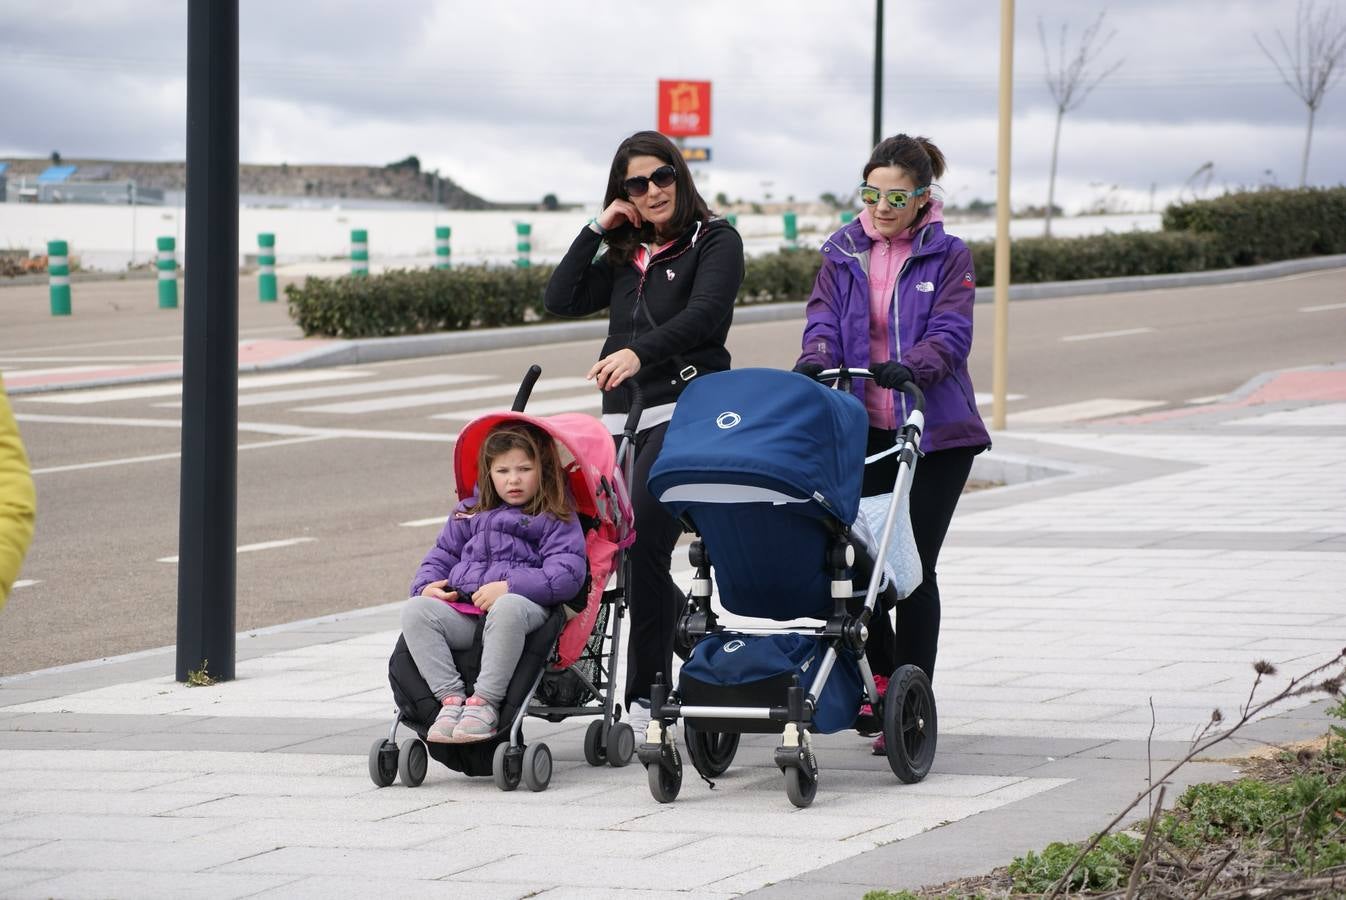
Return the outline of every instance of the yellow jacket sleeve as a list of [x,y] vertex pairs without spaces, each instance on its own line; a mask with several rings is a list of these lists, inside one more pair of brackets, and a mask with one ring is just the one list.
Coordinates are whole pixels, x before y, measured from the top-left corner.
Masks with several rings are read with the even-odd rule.
[[0,608],[4,604],[15,581],[32,538],[35,518],[36,499],[27,456],[1,380],[0,381]]

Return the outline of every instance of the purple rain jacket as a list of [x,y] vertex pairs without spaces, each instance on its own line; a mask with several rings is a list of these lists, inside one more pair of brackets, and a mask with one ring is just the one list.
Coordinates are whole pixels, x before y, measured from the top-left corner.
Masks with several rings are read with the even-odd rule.
[[[895,321],[889,321],[890,357],[908,367],[926,397],[925,426],[920,447],[927,452],[958,447],[988,447],[990,439],[977,408],[967,365],[972,340],[975,279],[970,251],[959,238],[945,234],[941,221],[922,226],[913,241],[912,254],[898,274],[895,302],[890,305]],[[872,243],[858,217],[834,233],[821,247],[824,260],[806,308],[807,317],[799,360],[829,366],[870,367],[868,267]],[[856,379],[852,390],[863,402],[865,389],[873,389],[867,379]],[[904,418],[905,398],[897,416]]]
[[475,495],[459,503],[417,571],[409,595],[416,596],[431,582],[447,579],[449,588],[460,590],[465,602],[450,603],[454,608],[469,614],[481,614],[466,598],[484,584],[504,579],[510,592],[519,594],[542,606],[553,606],[574,599],[582,586],[587,570],[584,533],[574,514],[565,522],[548,514],[526,515],[520,508],[506,505],[472,515],[466,511],[476,503]]

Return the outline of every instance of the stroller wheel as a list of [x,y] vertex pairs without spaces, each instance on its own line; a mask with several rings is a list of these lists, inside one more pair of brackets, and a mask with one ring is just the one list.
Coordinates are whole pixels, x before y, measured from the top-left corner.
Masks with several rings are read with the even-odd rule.
[[602,743],[603,731],[603,723],[601,719],[590,722],[586,730],[584,741],[584,756],[589,765],[595,767],[602,766],[606,761],[606,753]]
[[428,755],[426,745],[418,736],[402,744],[398,756],[398,773],[404,786],[409,787],[415,787],[420,785],[426,777],[428,764]]
[[369,774],[372,782],[378,787],[388,787],[397,779],[399,765],[398,754],[398,746],[393,742],[385,738],[379,738],[374,743],[369,751],[368,762]]
[[522,771],[521,759],[523,750],[510,748],[508,741],[503,741],[496,747],[492,762],[492,773],[494,782],[499,789],[506,792],[515,790],[520,782]]
[[671,770],[659,763],[652,763],[647,766],[647,779],[652,796],[660,803],[671,803],[677,796],[680,790],[682,779],[681,769]]
[[687,743],[687,748],[697,771],[707,778],[718,777],[728,770],[736,754],[741,737],[738,733],[704,732],[688,724],[684,724],[684,731]]
[[522,762],[522,779],[525,785],[533,792],[545,791],[549,784],[553,769],[551,752],[545,743],[536,743],[527,747],[523,753]]
[[920,668],[912,665],[904,665],[894,673],[888,684],[883,710],[886,753],[892,771],[902,782],[910,784],[921,781],[929,772],[935,755],[937,740],[937,716],[934,696],[928,677]]
[[802,766],[790,766],[784,770],[786,794],[791,803],[798,808],[806,808],[812,804],[817,792],[817,778],[810,773],[806,772]]
[[606,760],[613,768],[626,766],[630,761],[633,755],[635,747],[635,740],[634,733],[630,725],[625,722],[618,722],[613,724],[609,730],[606,751]]

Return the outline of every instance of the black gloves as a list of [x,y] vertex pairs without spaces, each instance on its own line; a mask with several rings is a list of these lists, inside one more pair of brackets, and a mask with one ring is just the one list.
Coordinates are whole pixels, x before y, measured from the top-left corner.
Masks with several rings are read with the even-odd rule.
[[819,363],[805,361],[797,363],[794,367],[792,371],[806,376],[811,379],[816,380],[818,375],[823,371],[825,367]]
[[889,360],[870,367],[874,382],[880,387],[888,389],[896,389],[905,382],[914,380],[914,376],[911,370],[897,361]]

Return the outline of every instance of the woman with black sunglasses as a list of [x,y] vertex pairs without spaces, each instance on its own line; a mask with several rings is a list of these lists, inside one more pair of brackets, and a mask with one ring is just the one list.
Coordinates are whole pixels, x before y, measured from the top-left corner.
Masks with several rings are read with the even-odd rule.
[[545,292],[545,308],[558,316],[579,317],[607,308],[610,327],[599,358],[586,374],[603,392],[603,418],[613,435],[620,434],[629,410],[629,394],[615,389],[630,378],[641,388],[643,408],[636,437],[632,496],[637,541],[631,549],[632,577],[629,593],[631,632],[627,657],[626,701],[638,742],[649,717],[650,688],[657,673],[670,677],[675,624],[684,597],[670,575],[672,551],[682,530],[645,487],[679,394],[692,379],[731,367],[725,343],[745,267],[741,237],[726,221],[712,216],[676,146],[659,132],[641,131],[620,143],[612,162],[601,214],[580,232],[554,272]]
[[[870,369],[875,383],[858,378],[852,385],[868,411],[867,456],[893,448],[903,414],[891,389],[911,380],[926,394],[925,426],[909,499],[911,523],[924,579],[914,593],[899,603],[897,636],[886,614],[872,619],[867,654],[878,681],[904,663],[918,665],[933,679],[941,616],[935,565],[954,511],[976,456],[991,443],[977,407],[967,365],[972,340],[975,279],[971,255],[963,241],[944,232],[941,200],[932,192],[945,169],[944,155],[929,139],[899,134],[876,145],[864,169],[858,197],[865,206],[858,217],[833,234],[822,246],[823,263],[806,310],[807,318],[796,370],[811,377],[836,365]],[[892,492],[897,472],[896,454],[867,466],[862,489],[865,496]],[[875,740],[875,754],[883,755],[883,734]]]

